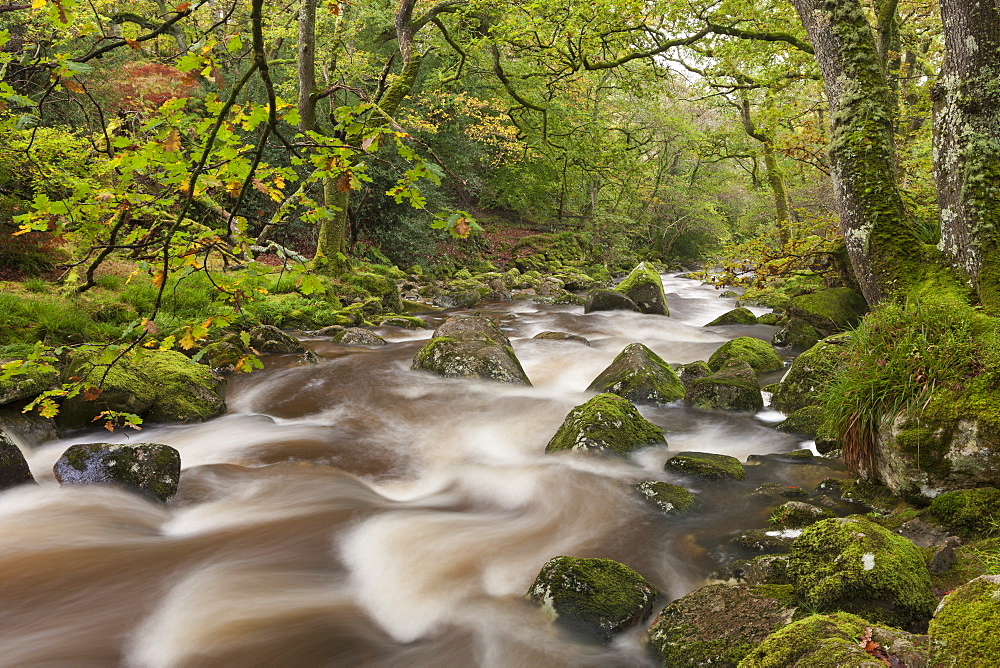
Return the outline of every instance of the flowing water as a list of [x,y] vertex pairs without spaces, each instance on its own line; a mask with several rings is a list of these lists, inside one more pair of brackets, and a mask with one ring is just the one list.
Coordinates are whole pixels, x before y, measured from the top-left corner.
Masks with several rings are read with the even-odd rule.
[[[130,439],[171,444],[181,452],[183,470],[178,496],[164,507],[112,487],[58,487],[50,469],[71,443],[109,440],[106,432],[50,443],[26,453],[38,484],[0,493],[0,664],[7,666],[423,666],[648,665],[640,628],[604,648],[567,635],[522,598],[541,566],[553,556],[606,557],[630,564],[672,600],[702,585],[706,575],[737,554],[722,537],[736,530],[764,526],[769,506],[749,492],[764,481],[810,486],[832,473],[830,465],[765,462],[749,467],[746,483],[708,484],[681,480],[662,469],[670,454],[683,449],[727,453],[745,460],[750,454],[787,452],[802,445],[768,426],[781,416],[769,411],[756,416],[692,411],[679,404],[641,411],[664,430],[670,447],[645,449],[628,462],[574,453],[545,455],[544,447],[571,408],[590,398],[586,386],[629,342],[643,342],[672,364],[705,359],[723,342],[738,335],[770,336],[774,329],[762,326],[705,328],[701,326],[735,305],[708,287],[670,275],[664,278],[671,318],[623,312],[582,313],[582,308],[517,302],[490,305],[483,311],[501,319],[533,387],[440,378],[408,368],[431,331],[378,330],[391,344],[380,348],[350,348],[319,339],[304,339],[322,358],[318,365],[299,365],[295,356],[271,357],[266,371],[230,380],[227,415],[201,425],[147,428]],[[632,483],[652,479],[683,483],[698,494],[700,509],[686,517],[663,516],[632,492]],[[571,332],[588,338],[593,345],[530,338],[544,329]]]

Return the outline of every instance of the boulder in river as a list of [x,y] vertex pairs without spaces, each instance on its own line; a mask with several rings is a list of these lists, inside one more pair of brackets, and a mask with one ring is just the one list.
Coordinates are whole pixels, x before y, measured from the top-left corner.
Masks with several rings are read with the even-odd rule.
[[24,456],[20,449],[3,430],[0,430],[0,491],[25,483],[35,482]]
[[[34,362],[25,362],[18,367],[18,373],[6,379],[0,379],[0,405],[33,398],[39,394],[57,385],[59,381],[59,373],[56,369]],[[0,364],[5,364],[13,361],[9,359],[0,359]]]
[[1000,575],[985,575],[975,579],[947,594],[940,604],[929,626],[929,632],[932,650],[932,666],[1000,666],[1000,643],[997,638],[997,630],[1000,626]]
[[634,487],[647,502],[665,514],[682,513],[690,509],[695,501],[695,495],[684,487],[660,481],[641,481]]
[[772,339],[773,346],[784,347],[791,347],[803,349],[808,349],[824,337],[819,331],[804,321],[794,318],[787,321],[782,328],[775,333]]
[[470,308],[480,301],[481,296],[477,290],[464,290],[449,292],[439,295],[432,300],[432,303],[438,306],[446,308]]
[[663,315],[669,315],[669,312],[661,278],[656,269],[650,263],[642,262],[633,269],[630,273],[620,284],[615,287],[616,291],[625,295],[636,304],[640,312],[648,314]]
[[53,467],[57,481],[64,485],[93,484],[109,484],[121,486],[160,501],[166,501],[176,493],[180,475],[181,461],[177,450],[168,445],[153,443],[110,444],[106,443],[76,444],[67,449]]
[[712,354],[708,361],[708,366],[714,371],[719,371],[727,361],[734,359],[747,362],[756,374],[783,369],[783,362],[775,350],[769,343],[753,337],[738,337],[725,343]]
[[713,584],[701,588],[669,604],[656,618],[648,630],[650,642],[662,665],[671,668],[679,666],[735,666],[771,633],[790,623],[796,610],[791,586],[771,585],[758,586]]
[[516,384],[531,385],[515,354],[507,337],[493,321],[481,316],[453,316],[438,327],[430,341],[416,353],[411,369],[428,371],[447,378],[478,378]]
[[609,392],[623,397],[636,404],[663,405],[683,398],[685,393],[684,385],[673,369],[658,355],[641,343],[632,343],[627,346],[615,359],[588,387],[588,391]]
[[571,333],[552,331],[543,331],[532,337],[533,339],[557,341],[563,341],[580,343],[589,346],[592,344],[584,337]]
[[260,353],[273,354],[281,354],[302,353],[305,349],[299,340],[273,325],[260,325],[250,330],[250,345]]
[[358,327],[350,327],[338,332],[333,336],[333,340],[344,345],[353,346],[383,346],[387,343],[381,336],[370,330]]
[[692,379],[687,385],[687,392],[684,399],[685,403],[699,409],[708,410],[759,411],[763,409],[763,399],[756,376],[749,364],[741,360],[729,360],[717,371],[709,375]]
[[639,312],[639,306],[625,295],[615,291],[597,288],[588,292],[584,305],[584,313],[599,311],[625,310]]
[[744,307],[740,307],[727,312],[710,322],[704,325],[704,327],[731,325],[751,325],[759,323],[757,317],[748,309]]
[[609,559],[592,558],[582,559],[560,556],[552,559],[543,566],[526,595],[529,600],[541,606],[561,624],[605,643],[611,642],[615,636],[648,618],[659,592],[637,572],[625,565]]
[[556,452],[564,450],[597,451],[626,457],[635,449],[655,445],[666,445],[662,430],[643,418],[633,404],[623,397],[609,393],[603,393],[572,409],[546,448],[546,452]]
[[830,510],[808,503],[800,501],[788,501],[777,507],[771,514],[770,521],[772,525],[788,528],[801,528],[815,523],[821,520],[831,518],[836,515]]
[[680,452],[667,460],[664,466],[666,470],[698,477],[717,480],[727,479],[744,480],[747,475],[742,464],[737,458],[727,455],[714,453],[694,452]]

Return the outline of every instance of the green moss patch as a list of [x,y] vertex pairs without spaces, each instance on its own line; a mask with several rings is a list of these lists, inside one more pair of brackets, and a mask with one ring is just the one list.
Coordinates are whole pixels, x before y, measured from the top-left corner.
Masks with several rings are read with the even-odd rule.
[[684,385],[674,371],[666,362],[647,347],[640,343],[632,343],[627,346],[615,359],[588,387],[588,391],[609,392],[624,397],[637,404],[661,405],[681,399],[685,393]]
[[666,445],[662,430],[643,418],[631,402],[615,394],[603,393],[572,409],[556,433],[547,445],[546,452],[556,452],[564,450],[591,451],[604,452],[626,457],[635,449],[655,445]]
[[668,459],[665,465],[665,469],[679,473],[717,480],[728,479],[744,480],[746,476],[745,468],[737,458],[720,454],[696,452],[681,452]]
[[720,370],[727,360],[735,359],[747,362],[756,373],[761,373],[783,369],[783,362],[772,346],[766,342],[752,337],[738,337],[727,342],[714,352],[708,361],[708,366],[714,371]]
[[731,310],[708,323],[704,327],[731,325],[748,325],[757,324],[758,320],[748,308],[741,307],[736,309]]
[[932,661],[934,666],[1000,666],[1000,636],[996,633],[1000,625],[1000,575],[988,575],[980,577],[957,589],[945,598],[930,624],[929,633],[932,646]]
[[685,512],[693,506],[695,501],[695,495],[684,487],[659,481],[643,481],[635,484],[635,489],[644,499],[663,513]]
[[997,534],[1000,534],[1000,490],[990,487],[950,492],[937,496],[932,502],[928,511],[931,517],[967,538]]

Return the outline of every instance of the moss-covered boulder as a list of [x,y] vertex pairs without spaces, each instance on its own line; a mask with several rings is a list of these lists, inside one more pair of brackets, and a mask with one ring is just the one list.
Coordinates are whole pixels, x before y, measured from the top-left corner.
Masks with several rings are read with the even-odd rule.
[[480,301],[481,295],[477,290],[472,289],[447,292],[433,298],[432,303],[443,308],[470,308]]
[[429,342],[416,353],[411,369],[428,371],[447,378],[478,378],[516,384],[531,385],[506,336],[492,320],[478,316],[457,316],[448,319],[437,329]]
[[798,434],[810,438],[816,438],[822,429],[824,422],[824,412],[820,406],[806,406],[794,412],[781,422],[773,427],[780,432]]
[[63,485],[98,484],[118,485],[160,501],[166,501],[176,493],[180,475],[181,461],[178,451],[172,447],[164,444],[148,443],[120,444],[94,443],[74,445],[64,452],[53,468],[56,479]]
[[584,305],[584,313],[589,313],[599,311],[625,310],[639,312],[640,310],[637,304],[625,295],[611,290],[597,288],[592,290],[587,294]]
[[824,336],[818,330],[802,320],[798,319],[789,319],[780,330],[775,333],[772,339],[773,345],[780,347],[791,347],[803,349],[808,349],[817,343]]
[[24,456],[20,449],[4,431],[0,429],[0,491],[26,483],[35,482]]
[[821,520],[835,517],[834,513],[826,508],[822,508],[812,504],[800,501],[788,501],[775,508],[769,519],[771,525],[787,528],[801,528],[815,523]]
[[522,272],[533,271],[560,271],[568,267],[582,267],[587,256],[588,239],[580,232],[565,231],[556,233],[545,233],[523,237],[511,246],[510,253],[515,268]]
[[[774,632],[748,653],[739,664],[739,668],[882,668],[887,665],[904,666],[927,666],[927,649],[921,638],[897,629],[881,627],[863,618],[842,611],[828,615],[811,615]],[[885,651],[886,662],[866,650],[858,640],[866,636],[868,640]]]
[[57,438],[58,434],[54,420],[40,415],[37,411],[22,412],[18,404],[0,407],[0,429],[6,432],[12,438],[29,447],[36,447],[46,442]]
[[106,366],[94,366],[99,357],[96,351],[79,351],[74,355],[66,372],[66,377],[77,377],[101,386],[102,392],[95,398],[89,399],[83,394],[63,400],[57,420],[60,429],[74,429],[92,425],[92,420],[103,411],[110,410],[137,414],[147,422],[172,422],[189,423],[205,421],[224,413],[226,409],[224,398],[225,380],[205,366],[197,363],[179,352],[137,349],[135,353],[124,357],[113,365],[105,376]]
[[684,385],[671,367],[650,349],[641,343],[632,343],[627,346],[614,360],[588,387],[588,391],[609,392],[626,398],[636,404],[663,405],[683,398],[685,394]]
[[562,625],[606,643],[611,642],[615,636],[648,618],[659,592],[637,572],[625,565],[609,559],[579,559],[560,555],[544,565],[526,595],[529,600],[541,606]]
[[584,345],[591,346],[589,340],[584,337],[574,334],[564,332],[548,331],[542,331],[531,338],[536,339],[554,341],[562,341],[579,343]]
[[695,497],[693,493],[681,486],[659,481],[642,481],[635,485],[636,491],[650,504],[655,507],[661,512],[666,514],[683,513],[692,507],[695,501]]
[[660,315],[670,315],[660,275],[650,263],[642,262],[633,269],[630,273],[614,290],[625,295],[636,304],[642,313]]
[[948,492],[935,497],[928,510],[929,515],[938,522],[966,538],[975,538],[994,533],[1000,528],[1000,490],[992,487],[986,487]]
[[656,445],[666,445],[662,430],[643,418],[631,402],[615,394],[603,393],[572,409],[556,433],[546,446],[546,453],[567,450],[603,452],[627,457],[634,449]]
[[730,325],[750,325],[759,323],[757,317],[748,309],[744,307],[740,307],[729,311],[708,323],[703,326],[706,327]]
[[923,631],[934,609],[936,601],[923,555],[913,543],[862,517],[825,519],[806,528],[793,544],[788,565],[788,574],[797,594],[806,605],[820,611],[841,610],[864,616],[870,620],[916,631]]
[[769,635],[792,621],[796,608],[790,586],[756,586],[716,584],[700,588],[667,606],[656,618],[648,631],[650,642],[662,666],[670,668],[681,666],[711,666],[734,667]]
[[996,633],[1000,626],[1000,575],[983,575],[958,588],[944,598],[930,623],[929,628],[933,666],[1000,666],[1000,636]]
[[681,365],[675,370],[686,389],[689,388],[690,383],[695,379],[710,376],[713,372],[706,362],[700,360]]
[[0,405],[33,398],[39,394],[57,385],[59,381],[59,372],[53,368],[47,368],[35,362],[26,362],[22,363],[7,359],[0,359],[0,366],[11,364],[17,366],[16,374],[6,379],[0,377]]
[[730,584],[763,585],[767,584],[778,585],[788,585],[787,570],[788,555],[780,554],[764,554],[748,560],[743,559],[737,560],[710,575],[710,579],[723,581]]
[[850,337],[849,333],[826,338],[796,357],[786,375],[772,395],[771,403],[774,408],[789,415],[805,407],[818,405],[821,395],[828,386],[835,372],[845,362]]
[[763,373],[778,370],[783,367],[783,362],[772,346],[766,342],[753,337],[738,337],[725,343],[712,354],[708,361],[708,366],[714,371],[718,371],[727,361],[735,359],[747,362],[756,373]]
[[798,486],[789,485],[784,483],[773,483],[765,483],[755,488],[754,493],[757,495],[769,497],[794,498],[798,498],[806,496],[809,493],[804,489]]
[[772,554],[783,554],[789,552],[794,541],[802,532],[798,529],[751,529],[738,532],[731,537],[732,543],[750,551]]
[[763,398],[754,371],[747,362],[733,359],[728,361],[716,372],[704,377],[694,378],[687,383],[687,391],[684,399],[685,403],[695,408],[706,410],[759,411],[763,409]]
[[360,290],[367,295],[378,298],[379,303],[382,311],[394,313],[400,313],[404,312],[401,295],[395,281],[391,278],[376,273],[358,272],[346,276],[343,280],[351,286]]
[[353,327],[351,328],[346,328],[334,334],[333,341],[350,346],[363,346],[376,347],[386,345],[386,341],[381,336],[370,330],[362,328]]
[[729,479],[744,480],[747,475],[742,464],[737,458],[727,455],[713,453],[693,452],[680,452],[666,461],[664,469],[675,472],[715,480]]
[[862,295],[848,287],[828,289],[791,298],[786,307],[786,312],[790,319],[799,319],[812,326],[824,336],[844,331],[858,325],[868,309],[867,303]]
[[772,312],[763,314],[757,318],[757,323],[770,326],[779,326],[783,321],[785,316]]
[[250,345],[260,353],[275,354],[285,354],[302,353],[305,349],[299,340],[276,327],[272,325],[261,325],[250,330]]

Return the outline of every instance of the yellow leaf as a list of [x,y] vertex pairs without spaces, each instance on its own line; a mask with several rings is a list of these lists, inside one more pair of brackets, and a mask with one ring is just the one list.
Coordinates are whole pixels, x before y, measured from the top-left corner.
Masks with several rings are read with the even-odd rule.
[[195,347],[196,343],[195,339],[192,335],[192,327],[187,327],[184,333],[179,340],[178,343],[184,350],[189,350]]
[[178,130],[175,128],[170,131],[166,139],[161,143],[165,151],[175,152],[179,150],[181,145],[180,134]]
[[125,43],[134,50],[139,50],[141,43],[137,40],[126,38],[124,38]]
[[83,87],[77,82],[72,79],[67,78],[63,78],[61,81],[62,85],[67,89],[75,93],[84,93]]
[[32,9],[38,9],[44,7],[46,3],[46,0],[33,0],[31,5]]
[[229,195],[236,197],[240,194],[242,187],[242,183],[238,181],[229,181],[226,185],[226,190]]
[[280,174],[275,176],[273,181],[275,186],[279,189],[283,189],[286,183],[284,177]]

